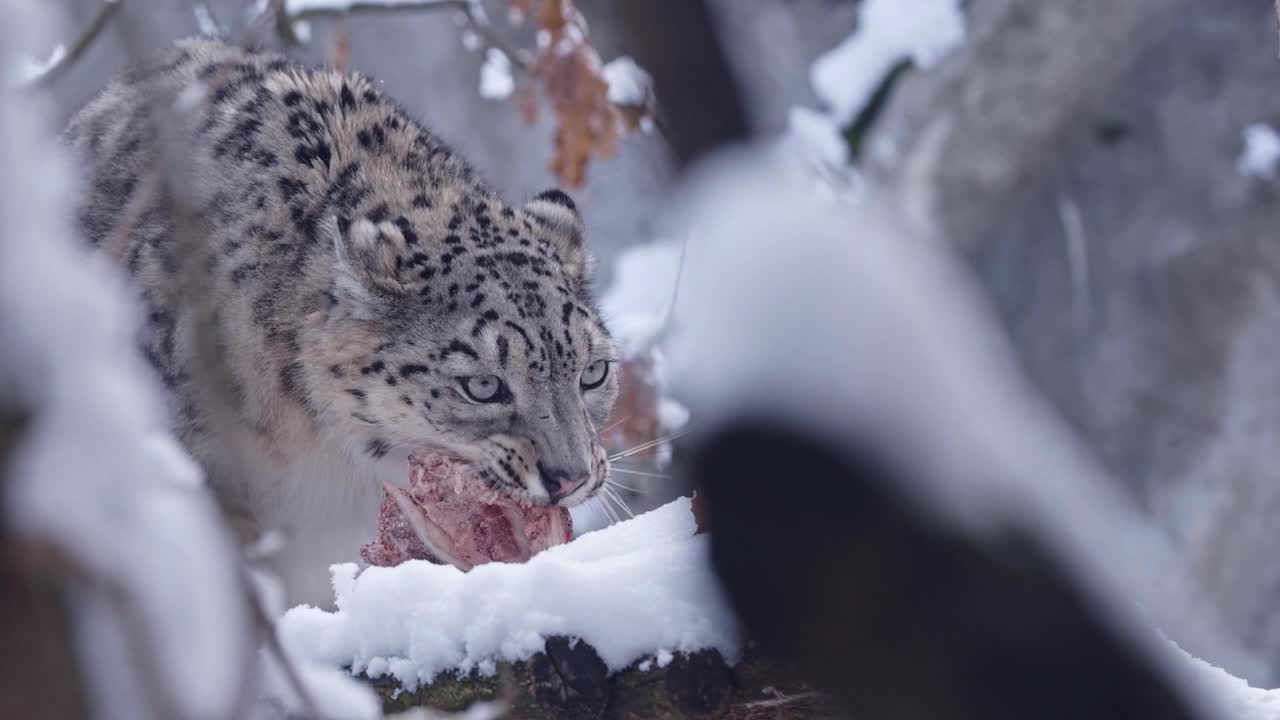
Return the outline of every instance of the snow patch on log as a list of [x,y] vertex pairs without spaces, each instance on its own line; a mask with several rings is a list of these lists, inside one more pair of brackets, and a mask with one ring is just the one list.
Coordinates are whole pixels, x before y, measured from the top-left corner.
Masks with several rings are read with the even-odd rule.
[[392,676],[410,691],[451,669],[492,673],[497,661],[523,661],[542,651],[549,636],[577,637],[593,646],[612,673],[661,651],[689,652],[712,647],[730,659],[738,657],[740,646],[733,619],[707,567],[705,536],[697,536],[689,499],[680,499],[659,509],[542,552],[523,564],[490,563],[464,573],[455,568],[415,560],[391,568],[375,567],[359,572],[352,563],[332,567],[337,606],[333,613],[306,606],[291,609],[279,623],[282,640],[294,655],[307,661],[377,677]]

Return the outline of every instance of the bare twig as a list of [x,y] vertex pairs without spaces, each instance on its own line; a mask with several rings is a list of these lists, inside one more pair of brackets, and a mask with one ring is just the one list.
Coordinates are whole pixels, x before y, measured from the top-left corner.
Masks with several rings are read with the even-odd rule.
[[294,21],[325,17],[340,17],[346,15],[365,13],[375,14],[444,9],[455,9],[470,13],[474,10],[471,6],[475,4],[472,0],[399,0],[391,3],[386,0],[353,0],[345,4],[334,4],[316,7],[305,7],[292,13],[287,12],[287,3],[283,2],[277,4]]
[[329,716],[322,712],[310,689],[303,680],[301,674],[279,639],[274,622],[265,606],[265,599],[255,590],[255,585],[248,575],[251,569],[246,566],[244,582],[248,590],[248,600],[251,608],[252,620],[256,630],[263,641],[264,649],[276,659],[287,684],[294,693],[305,716],[314,720],[326,720]]
[[750,710],[776,708],[799,702],[823,698],[823,694],[815,691],[811,691],[792,695],[785,695],[779,694],[772,699],[749,702],[744,704],[743,707]]
[[28,89],[38,89],[48,87],[62,75],[81,57],[120,9],[125,0],[104,0],[85,27],[69,47],[61,55],[40,72],[25,82],[24,87]]
[[670,300],[659,330],[649,341],[643,349],[647,351],[657,346],[665,344],[673,332],[674,321],[687,259],[688,243],[687,235],[681,242],[680,254]]
[[304,7],[291,13],[286,0],[272,0],[264,14],[272,15],[277,32],[284,41],[290,44],[300,44],[299,39],[294,29],[294,23],[313,19],[340,18],[350,15],[365,14],[384,14],[447,10],[459,11],[465,15],[469,27],[487,46],[503,51],[521,70],[527,70],[532,62],[528,52],[512,46],[496,34],[483,10],[475,0],[402,0],[395,3],[375,0],[353,0],[347,4],[322,7]]
[[1067,195],[1061,195],[1058,201],[1059,216],[1063,226],[1066,246],[1073,307],[1078,332],[1083,334],[1087,327],[1091,313],[1092,298],[1087,238],[1085,231],[1082,214],[1078,204]]

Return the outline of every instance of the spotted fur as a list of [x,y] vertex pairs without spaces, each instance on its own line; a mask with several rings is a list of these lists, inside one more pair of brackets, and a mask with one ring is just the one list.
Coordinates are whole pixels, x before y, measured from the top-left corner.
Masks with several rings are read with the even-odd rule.
[[[439,447],[478,463],[490,487],[537,504],[551,502],[547,478],[588,479],[560,503],[572,505],[599,490],[609,466],[597,437],[618,392],[615,372],[597,389],[583,390],[579,379],[590,362],[615,360],[615,348],[593,302],[581,219],[568,195],[549,190],[519,208],[505,205],[458,156],[361,76],[299,67],[276,55],[247,52],[213,40],[181,41],[163,68],[113,83],[73,119],[65,134],[88,166],[80,222],[86,237],[128,271],[146,308],[142,349],[170,391],[177,432],[206,469],[224,504],[252,533],[278,527],[298,538],[292,548],[322,597],[295,595],[295,599],[325,599],[328,562],[351,560],[370,532],[382,481],[403,482],[409,452]],[[498,402],[476,403],[463,390],[464,377],[501,377],[505,394]]]

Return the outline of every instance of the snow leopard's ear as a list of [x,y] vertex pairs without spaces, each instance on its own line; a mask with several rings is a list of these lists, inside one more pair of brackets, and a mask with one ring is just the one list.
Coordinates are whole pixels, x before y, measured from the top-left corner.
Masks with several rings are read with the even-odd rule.
[[383,235],[385,231],[367,219],[360,218],[353,221],[343,216],[328,216],[320,225],[320,235],[332,243],[335,265],[335,292],[340,303],[343,299],[354,305],[353,314],[375,316],[379,301],[406,293],[408,289],[399,279],[396,264],[396,244]]
[[593,267],[592,259],[585,247],[585,226],[574,202],[568,195],[557,189],[550,189],[535,195],[524,207],[525,212],[537,223],[548,231],[549,239],[558,244],[555,249],[568,273],[585,285],[589,280]]

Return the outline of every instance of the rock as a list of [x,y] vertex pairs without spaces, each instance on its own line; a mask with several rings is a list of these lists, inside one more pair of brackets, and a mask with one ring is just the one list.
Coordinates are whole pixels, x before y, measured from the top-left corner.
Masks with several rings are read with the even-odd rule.
[[540,706],[555,710],[556,716],[570,720],[584,720],[601,717],[609,698],[608,675],[607,668],[593,647],[585,642],[559,637],[547,640],[545,653],[535,656],[531,661],[533,695]]
[[1280,63],[1276,57],[1275,17],[1267,4],[1143,0],[1065,5],[1014,0],[979,0],[970,4],[967,44],[933,72],[911,72],[899,83],[868,143],[898,149],[896,163],[875,171],[899,179],[932,123],[942,122],[950,131],[920,179],[934,196],[936,229],[971,259],[1033,379],[1117,477],[1180,544],[1234,636],[1271,664],[1263,673],[1237,655],[1202,647],[1212,660],[1257,683],[1273,685],[1280,652],[1280,576],[1273,548],[1279,535],[1280,487],[1272,480],[1280,404],[1259,400],[1280,394],[1273,361],[1280,349],[1280,255],[1271,239],[1280,218],[1280,195],[1273,181],[1244,177],[1236,169],[1245,126],[1280,119]]
[[725,709],[731,693],[731,672],[718,650],[709,649],[675,657],[666,669],[666,687],[674,705],[689,717],[717,717]]

